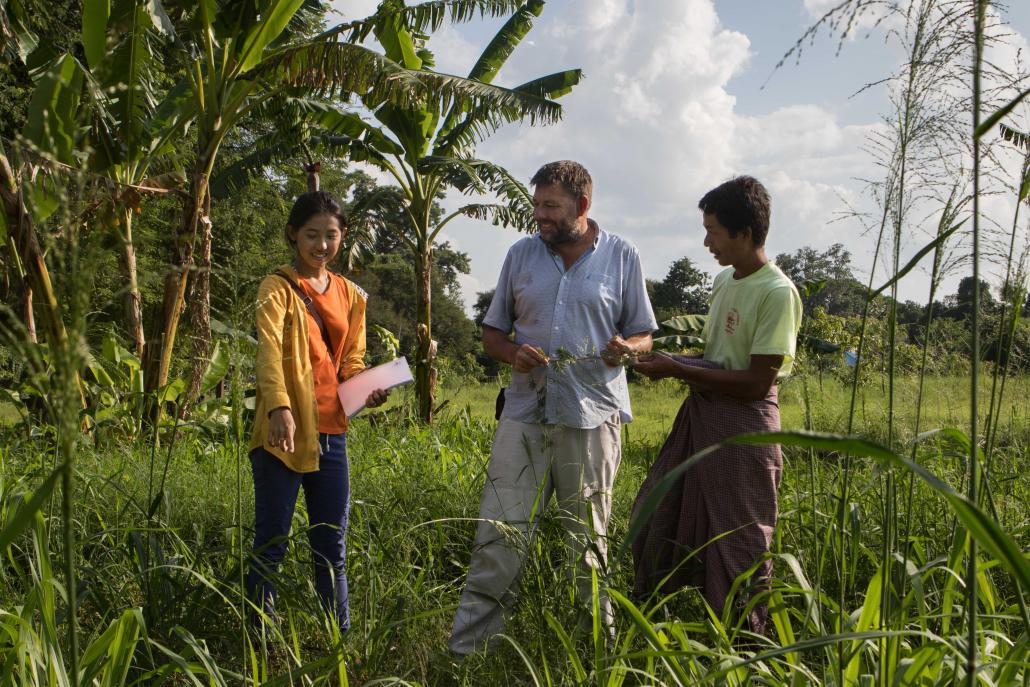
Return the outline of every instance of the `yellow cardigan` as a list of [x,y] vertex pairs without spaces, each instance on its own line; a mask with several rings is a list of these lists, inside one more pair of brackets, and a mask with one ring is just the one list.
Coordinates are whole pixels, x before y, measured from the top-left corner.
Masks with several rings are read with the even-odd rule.
[[[309,349],[308,316],[304,303],[288,283],[279,276],[270,275],[261,282],[258,293],[256,313],[258,344],[256,363],[257,391],[255,402],[256,417],[250,445],[251,450],[261,447],[277,457],[289,468],[297,472],[311,472],[319,470],[318,414]],[[351,281],[332,273],[330,278],[342,281],[350,300],[349,327],[337,373],[341,381],[363,370],[366,345],[365,308],[367,295]],[[296,425],[294,454],[268,445],[269,412],[280,407],[290,407]],[[290,265],[277,268],[299,283],[301,278]]]

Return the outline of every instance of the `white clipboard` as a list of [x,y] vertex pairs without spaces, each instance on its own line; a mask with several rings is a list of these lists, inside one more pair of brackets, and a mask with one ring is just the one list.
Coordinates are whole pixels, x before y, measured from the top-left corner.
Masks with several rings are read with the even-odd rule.
[[365,403],[370,393],[377,389],[388,389],[414,381],[411,371],[405,358],[399,357],[389,362],[364,370],[346,381],[338,385],[337,392],[338,397],[348,419],[359,413],[365,407]]

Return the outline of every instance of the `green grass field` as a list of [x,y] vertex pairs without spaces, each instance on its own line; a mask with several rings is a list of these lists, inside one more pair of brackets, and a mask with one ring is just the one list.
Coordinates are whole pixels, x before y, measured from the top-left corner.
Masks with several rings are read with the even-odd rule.
[[[201,682],[191,682],[181,667],[167,684],[251,684],[280,675],[280,684],[558,685],[689,684],[705,681],[732,684],[840,684],[875,684],[881,677],[891,684],[949,684],[960,672],[961,597],[956,582],[961,561],[951,553],[965,535],[945,501],[917,481],[908,500],[909,474],[899,471],[892,478],[899,508],[886,511],[887,473],[871,460],[857,457],[852,467],[844,533],[836,524],[841,455],[788,447],[781,496],[781,519],[776,541],[776,623],[759,647],[770,655],[734,673],[726,671],[743,657],[732,644],[734,630],[709,617],[695,591],[687,590],[659,607],[620,607],[617,646],[611,651],[578,629],[565,553],[552,512],[546,515],[526,566],[520,603],[501,652],[457,662],[445,651],[451,618],[464,580],[494,422],[492,416],[497,385],[467,383],[441,389],[444,410],[433,428],[416,427],[403,418],[406,392],[396,392],[390,409],[354,423],[349,439],[353,501],[348,560],[354,628],[340,644],[320,612],[311,586],[303,507],[299,504],[281,586],[281,625],[266,641],[246,642],[241,616],[239,551],[248,547],[253,503],[245,451],[231,442],[185,438],[167,454],[164,448],[110,444],[84,448],[79,458],[76,515],[84,645],[99,642],[111,624],[131,611],[148,640],[137,645],[129,675],[143,684],[163,684],[155,675],[166,664],[191,666]],[[610,532],[613,552],[609,574],[599,582],[625,594],[631,583],[630,557],[623,548],[631,503],[684,395],[681,385],[665,382],[632,385],[636,421],[627,428]],[[31,536],[20,541],[0,578],[0,625],[26,647],[46,645],[42,629],[29,637],[48,589],[61,551],[59,499],[54,497]],[[990,478],[999,520],[1024,552],[1030,544],[1027,516],[1027,378],[1011,382]],[[995,675],[1025,659],[1009,655],[1023,632],[1012,578],[995,565],[981,575],[982,653]],[[8,522],[17,493],[40,482],[51,467],[46,437],[12,437],[3,451],[3,511]],[[902,533],[909,568],[892,567],[890,626],[906,633],[903,640],[820,640],[841,633],[875,630],[885,522]],[[963,424],[967,391],[958,379],[933,379],[929,386],[922,429]],[[849,394],[832,381],[810,378],[806,384],[814,428],[825,431],[843,430]],[[918,460],[953,485],[961,485],[964,461],[959,450],[943,441],[928,441],[918,451]],[[862,391],[857,432],[882,439],[886,404],[878,386]],[[794,378],[781,390],[785,429],[805,425],[805,384]],[[940,658],[923,682],[902,680],[910,660],[931,655]],[[899,407],[913,408],[914,380],[902,380]],[[897,422],[905,441],[914,419],[902,413]],[[61,635],[60,612],[55,610],[54,637]],[[810,644],[779,655],[776,647]]]
[[[785,429],[805,428],[805,394],[807,389],[813,427],[823,431],[845,431],[851,390],[827,374],[822,379],[814,375],[807,379],[789,378],[780,387],[781,422]],[[634,422],[629,426],[630,436],[643,438],[666,435],[687,390],[680,383],[668,380],[654,382],[644,381],[630,385]],[[962,377],[927,377],[920,426],[924,429],[949,426],[967,429],[970,408],[968,379]],[[437,403],[447,401],[446,411],[453,413],[459,409],[478,419],[493,419],[494,402],[500,383],[454,385],[441,391]],[[856,429],[878,437],[877,428],[885,426],[887,410],[886,380],[858,390]],[[1009,380],[1002,409],[1002,425],[1014,432],[1025,432],[1030,424],[1030,378],[1018,377]],[[897,425],[903,432],[914,427],[918,380],[914,378],[897,379],[896,413]],[[987,378],[981,380],[981,400],[989,396],[991,380]]]

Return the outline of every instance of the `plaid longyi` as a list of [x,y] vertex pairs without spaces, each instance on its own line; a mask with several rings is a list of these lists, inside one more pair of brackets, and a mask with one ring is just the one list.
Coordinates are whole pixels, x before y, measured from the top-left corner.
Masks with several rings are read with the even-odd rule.
[[[700,587],[708,604],[720,615],[734,580],[754,565],[770,547],[777,519],[777,493],[782,467],[782,455],[779,445],[737,445],[721,448],[684,472],[663,498],[632,545],[635,572],[634,595],[641,600],[658,591],[668,594],[688,585]],[[693,388],[681,406],[671,431],[643,483],[633,506],[634,518],[654,486],[674,468],[703,449],[740,434],[780,430],[780,420],[776,386],[760,401],[747,401]],[[747,615],[751,631],[763,633],[768,613],[766,604],[759,604]],[[772,561],[766,559],[751,580],[762,586],[772,573]],[[679,357],[681,363],[717,369],[720,365],[700,359]]]

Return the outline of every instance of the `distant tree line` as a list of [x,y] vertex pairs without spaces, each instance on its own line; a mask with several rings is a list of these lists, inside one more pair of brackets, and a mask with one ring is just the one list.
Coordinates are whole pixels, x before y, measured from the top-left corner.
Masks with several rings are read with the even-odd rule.
[[[792,252],[776,254],[774,261],[799,288],[804,306],[807,335],[840,347],[835,356],[824,358],[822,365],[842,365],[842,351],[856,348],[860,322],[869,290],[854,274],[850,252],[839,242],[822,251],[806,246]],[[967,369],[971,358],[969,329],[974,305],[972,277],[964,277],[954,292],[933,303],[933,307],[910,300],[897,303],[896,317],[900,332],[896,352],[901,372],[917,372],[922,346],[929,345],[931,371],[942,374],[958,373]],[[659,323],[682,314],[707,314],[713,279],[687,256],[672,262],[663,280],[646,280],[649,297]],[[1004,314],[1005,293],[996,298],[989,283],[982,280],[980,291],[980,318],[985,323],[980,359],[993,362],[1006,360],[1002,352],[1007,348],[1000,338],[1001,318]],[[867,359],[876,362],[869,369],[874,370],[886,360],[887,322],[892,299],[881,295],[870,303],[866,345]],[[1030,323],[1020,320],[1015,327],[1011,349],[1013,368],[1022,370],[1030,365]],[[475,326],[480,328],[493,295],[491,290],[479,293],[473,306]],[[1019,301],[1019,316],[1030,314],[1030,301],[1024,292],[1014,295]],[[496,373],[497,365],[480,354],[478,360],[488,374]]]

